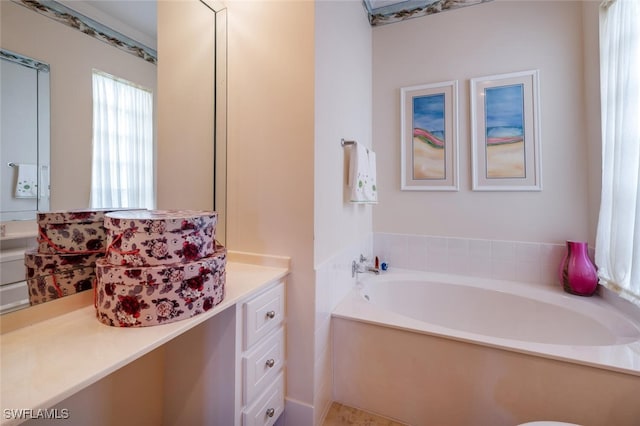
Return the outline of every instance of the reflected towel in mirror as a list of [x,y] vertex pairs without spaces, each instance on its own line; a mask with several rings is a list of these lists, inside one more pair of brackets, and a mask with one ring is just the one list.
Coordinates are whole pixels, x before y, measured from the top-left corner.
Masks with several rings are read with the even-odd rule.
[[349,175],[350,201],[354,203],[378,203],[376,176],[376,158],[374,152],[361,144],[356,143],[352,145],[349,166]]
[[33,164],[17,164],[15,168],[17,169],[17,175],[15,191],[15,198],[37,198],[37,166]]

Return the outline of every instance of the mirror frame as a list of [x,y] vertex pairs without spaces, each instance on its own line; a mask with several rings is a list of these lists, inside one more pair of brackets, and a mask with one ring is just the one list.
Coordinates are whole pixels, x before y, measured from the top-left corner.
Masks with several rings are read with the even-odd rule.
[[227,47],[227,10],[222,4],[219,9],[212,8],[215,14],[216,26],[215,55],[215,72],[214,141],[214,210],[218,212],[218,223],[216,233],[217,239],[226,246],[227,234],[226,229],[227,185]]

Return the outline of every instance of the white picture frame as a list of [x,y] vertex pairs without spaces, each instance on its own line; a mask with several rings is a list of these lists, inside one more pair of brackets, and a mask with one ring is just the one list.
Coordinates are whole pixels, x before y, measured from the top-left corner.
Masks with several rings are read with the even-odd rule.
[[458,162],[458,81],[446,81],[442,82],[400,88],[401,154],[401,190],[414,191],[459,191]]
[[526,71],[472,78],[470,82],[471,142],[472,172],[472,190],[477,191],[542,191],[539,97],[539,70]]

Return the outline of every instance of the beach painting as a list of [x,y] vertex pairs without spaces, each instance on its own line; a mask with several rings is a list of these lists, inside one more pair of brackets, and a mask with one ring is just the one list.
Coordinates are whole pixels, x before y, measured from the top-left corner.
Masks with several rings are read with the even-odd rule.
[[525,155],[523,89],[523,84],[485,88],[485,125],[486,175],[487,179],[504,178],[525,178]]
[[457,190],[457,81],[446,82],[407,87],[401,89],[402,157],[402,190]]
[[413,132],[412,147],[412,174],[414,179],[444,179],[446,175],[445,155],[446,156],[444,121],[445,121],[445,99],[444,92],[431,95],[413,97],[413,123],[412,128]]
[[538,191],[542,189],[541,182],[539,115],[539,74],[537,70],[526,71],[474,78],[470,79],[472,148],[472,185],[474,190],[499,191]]

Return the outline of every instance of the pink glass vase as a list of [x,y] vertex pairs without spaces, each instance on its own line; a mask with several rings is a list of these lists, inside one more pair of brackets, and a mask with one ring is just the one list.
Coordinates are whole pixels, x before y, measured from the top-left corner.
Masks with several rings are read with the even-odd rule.
[[594,294],[596,290],[598,282],[597,271],[595,266],[588,255],[588,247],[586,242],[566,241],[567,250],[560,267],[560,278],[565,291],[572,294],[583,296],[590,296]]

